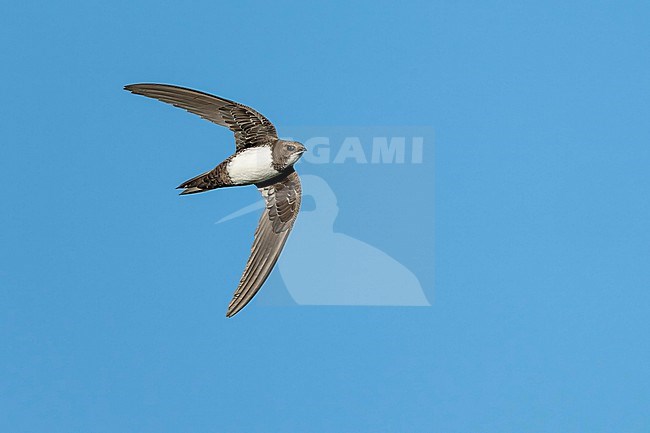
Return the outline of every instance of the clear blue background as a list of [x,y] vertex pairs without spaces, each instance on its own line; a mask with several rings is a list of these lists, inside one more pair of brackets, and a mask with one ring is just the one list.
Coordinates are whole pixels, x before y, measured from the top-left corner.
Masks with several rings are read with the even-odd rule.
[[[2,210],[0,220],[0,432],[647,432],[650,428],[650,229],[650,139],[649,8],[646,2],[331,2],[319,5],[297,3],[207,2],[183,5],[168,2],[6,2],[0,10],[0,96]],[[252,304],[236,319],[226,320],[223,313],[249,246],[250,220],[241,219],[226,230],[212,224],[219,217],[257,198],[254,189],[222,191],[194,199],[178,198],[172,187],[228,154],[229,133],[164,105],[126,94],[120,87],[139,80],[183,84],[247,102],[281,125],[432,125],[436,132],[435,168],[419,174],[424,184],[435,176],[435,200],[431,190],[400,188],[397,205],[417,204],[424,217],[402,221],[380,184],[356,183],[359,193],[387,212],[373,224],[348,224],[348,233],[385,248],[400,259],[411,260],[412,246],[435,235],[435,258],[412,260],[427,290],[436,279],[433,308],[273,308]],[[342,165],[331,176],[353,176],[354,165]],[[341,206],[341,218],[354,221],[353,207]]]

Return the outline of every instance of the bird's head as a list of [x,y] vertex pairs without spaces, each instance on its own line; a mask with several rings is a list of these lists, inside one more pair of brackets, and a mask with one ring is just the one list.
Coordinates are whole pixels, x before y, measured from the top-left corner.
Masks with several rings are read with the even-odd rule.
[[278,140],[275,144],[273,151],[273,157],[274,163],[282,169],[285,169],[295,164],[306,150],[304,145],[296,141]]

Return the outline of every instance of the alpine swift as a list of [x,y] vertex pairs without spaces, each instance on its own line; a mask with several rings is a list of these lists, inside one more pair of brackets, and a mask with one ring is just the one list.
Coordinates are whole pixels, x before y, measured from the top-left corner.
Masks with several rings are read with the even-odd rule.
[[227,99],[191,89],[166,84],[134,84],[125,86],[125,90],[171,104],[219,125],[227,127],[234,133],[236,151],[213,169],[182,183],[177,189],[183,189],[181,195],[198,193],[214,189],[233,186],[255,185],[267,203],[258,223],[250,255],[240,281],[227,310],[226,316],[231,317],[240,311],[257,293],[271,272],[281,252],[298,214],[301,202],[301,182],[293,167],[306,149],[301,143],[279,139],[274,125],[265,117],[252,108]]

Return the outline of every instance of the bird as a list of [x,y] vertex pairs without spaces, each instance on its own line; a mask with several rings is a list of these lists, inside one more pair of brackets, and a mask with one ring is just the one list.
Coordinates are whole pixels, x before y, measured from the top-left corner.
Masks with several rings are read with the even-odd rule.
[[300,179],[293,166],[306,150],[304,145],[296,141],[279,139],[275,126],[264,116],[252,108],[234,101],[192,89],[168,84],[141,83],[126,85],[124,89],[134,94],[156,99],[187,111],[213,123],[229,128],[234,134],[235,152],[214,168],[182,183],[176,189],[182,189],[180,195],[194,194],[225,187],[255,185],[266,203],[256,229],[250,255],[240,280],[226,311],[226,317],[232,317],[244,308],[259,291],[275,265],[297,218],[301,203],[302,191]]

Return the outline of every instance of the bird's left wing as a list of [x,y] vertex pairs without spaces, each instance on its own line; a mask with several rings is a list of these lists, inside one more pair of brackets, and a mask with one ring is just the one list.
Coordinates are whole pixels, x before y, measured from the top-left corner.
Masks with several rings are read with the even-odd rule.
[[237,150],[245,148],[263,145],[278,139],[275,127],[265,116],[250,107],[218,96],[187,88],[172,85],[149,83],[126,85],[124,89],[136,94],[157,99],[163,102],[168,103],[197,115],[209,121],[228,128],[234,133]]
[[279,179],[275,178],[269,182],[257,185],[266,202],[266,207],[259,221],[255,234],[250,256],[240,281],[227,310],[227,317],[231,317],[241,310],[256,294],[269,275],[279,256],[296,219],[301,204],[301,187],[300,180],[296,172],[292,170],[289,174]]

